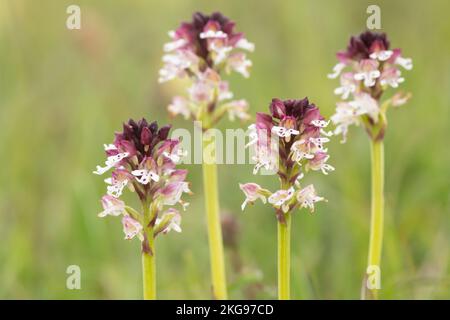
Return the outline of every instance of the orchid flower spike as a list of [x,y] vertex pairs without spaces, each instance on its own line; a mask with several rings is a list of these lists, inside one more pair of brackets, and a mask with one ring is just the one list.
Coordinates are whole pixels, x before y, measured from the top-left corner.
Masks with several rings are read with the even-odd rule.
[[325,130],[329,123],[321,115],[319,109],[306,98],[299,100],[287,100],[273,99],[270,105],[270,114],[256,113],[256,123],[249,127],[251,140],[249,144],[255,148],[255,158],[256,164],[254,170],[255,175],[262,169],[275,171],[281,183],[281,189],[273,192],[263,188],[255,183],[239,184],[246,197],[242,206],[243,211],[247,204],[252,204],[259,199],[264,203],[269,203],[276,211],[280,222],[286,213],[287,214],[298,208],[307,208],[313,213],[315,203],[325,199],[316,195],[314,185],[302,187],[300,181],[308,171],[321,171],[326,176],[330,171],[334,171],[334,167],[327,163],[329,156],[325,146],[332,134]]
[[252,62],[246,58],[245,51],[253,52],[255,46],[247,40],[243,34],[234,31],[235,23],[218,12],[208,15],[197,12],[193,16],[191,22],[184,22],[174,31],[169,32],[170,41],[164,45],[163,66],[159,73],[159,82],[164,82],[178,78],[189,78],[190,82],[187,96],[176,96],[168,107],[168,111],[172,116],[181,115],[186,119],[202,121],[205,128],[209,128],[221,119],[227,112],[230,120],[238,119],[246,120],[250,117],[247,113],[248,103],[244,100],[234,100],[227,81],[222,80],[221,71],[228,73],[235,71],[248,79]]
[[329,78],[340,78],[340,86],[335,89],[335,94],[340,95],[343,101],[338,102],[335,114],[330,118],[336,126],[334,133],[343,135],[343,142],[345,142],[349,126],[363,124],[370,137],[375,141],[383,139],[386,126],[386,112],[389,106],[396,107],[406,103],[411,95],[407,93],[398,92],[381,102],[384,92],[390,88],[397,89],[405,80],[402,75],[402,69],[411,70],[413,66],[411,59],[403,57],[400,49],[391,49],[386,34],[367,31],[351,38],[346,51],[337,52],[338,63],[333,69],[333,73],[329,74]]
[[[94,173],[101,175],[111,170],[111,176],[105,179],[107,186],[107,193],[101,200],[103,210],[99,215],[100,217],[111,216],[122,216],[123,231],[126,239],[140,238],[143,250],[149,247],[145,244],[146,228],[152,228],[155,237],[159,234],[164,234],[172,230],[180,232],[181,215],[178,210],[172,207],[179,203],[184,209],[188,204],[181,199],[184,193],[190,193],[189,184],[185,180],[188,170],[176,169],[177,161],[183,153],[180,147],[180,140],[168,138],[170,129],[169,125],[158,128],[157,122],[148,123],[144,118],[138,122],[131,120],[123,124],[123,131],[115,134],[115,139],[113,143],[104,146],[107,158],[103,166],[98,166]],[[127,205],[120,199],[125,188],[137,194],[143,209],[141,213]]]

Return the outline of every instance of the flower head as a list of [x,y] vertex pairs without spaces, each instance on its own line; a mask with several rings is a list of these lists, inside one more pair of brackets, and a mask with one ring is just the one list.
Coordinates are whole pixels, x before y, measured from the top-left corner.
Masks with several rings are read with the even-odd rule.
[[[189,192],[188,184],[185,180],[187,174],[186,170],[176,169],[177,163],[184,154],[180,147],[180,139],[169,139],[170,126],[158,127],[156,122],[149,123],[144,119],[137,122],[131,119],[123,125],[123,131],[115,134],[114,143],[103,146],[107,157],[104,167],[98,166],[94,173],[99,175],[111,170],[111,177],[105,179],[107,186],[107,195],[102,197],[103,210],[98,216],[103,217],[109,215],[116,216],[123,215],[122,222],[126,239],[131,239],[137,235],[142,242],[145,230],[144,225],[156,228],[161,219],[157,217],[164,206],[172,206],[180,202],[184,208],[188,204],[181,200],[182,193]],[[143,207],[143,214],[138,212],[125,204],[120,198],[125,187],[138,195]],[[170,228],[165,228],[165,231],[178,230],[173,223]],[[179,221],[178,217],[173,222]]]
[[[328,78],[336,78],[340,76],[341,86],[335,89],[335,94],[340,95],[343,100],[349,100],[349,102],[341,102],[337,104],[336,112],[331,118],[336,125],[335,134],[342,133],[345,142],[349,125],[363,123],[372,139],[382,139],[386,128],[385,113],[389,105],[396,106],[399,101],[397,94],[381,103],[382,94],[389,88],[398,88],[405,80],[402,76],[401,68],[408,70],[412,70],[412,59],[402,57],[400,49],[390,49],[390,44],[386,34],[368,31],[351,38],[346,50],[337,53],[338,63],[333,69],[333,73],[329,74]],[[402,95],[401,104],[405,103],[410,95]]]
[[[327,163],[329,156],[325,145],[329,140],[331,133],[324,130],[329,124],[320,113],[319,109],[306,98],[299,100],[289,100],[273,99],[269,106],[270,114],[262,113],[256,113],[256,123],[250,126],[250,141],[248,145],[252,145],[255,149],[255,175],[262,168],[275,171],[278,175],[283,188],[273,193],[254,183],[241,184],[240,187],[246,197],[242,206],[244,210],[246,203],[252,203],[259,198],[265,203],[267,198],[268,202],[277,210],[279,216],[288,213],[298,207],[305,207],[298,200],[298,194],[302,190],[299,181],[308,170],[321,171],[325,174],[335,169]],[[306,206],[312,210],[312,206]]]
[[164,45],[163,67],[160,71],[159,82],[165,82],[177,78],[188,77],[191,81],[191,85],[188,90],[189,98],[184,100],[176,96],[168,108],[172,115],[180,114],[187,119],[191,118],[204,122],[205,127],[211,126],[221,118],[225,113],[229,114],[230,119],[238,118],[245,121],[248,117],[247,112],[248,106],[244,100],[226,101],[233,98],[233,94],[229,90],[227,81],[223,81],[220,74],[222,70],[228,73],[234,71],[248,78],[252,62],[248,60],[244,51],[254,51],[254,45],[247,40],[242,33],[235,31],[235,23],[218,12],[208,15],[198,12],[193,14],[191,22],[184,22],[174,31],[169,31],[170,41]]

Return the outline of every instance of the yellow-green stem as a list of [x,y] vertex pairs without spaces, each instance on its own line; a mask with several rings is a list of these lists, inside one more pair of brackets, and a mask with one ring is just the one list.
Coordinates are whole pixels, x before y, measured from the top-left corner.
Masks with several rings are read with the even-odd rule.
[[[202,167],[203,165],[203,178],[204,188],[205,206],[207,217],[208,234],[209,244],[212,285],[213,295],[214,299],[224,300],[227,299],[226,276],[225,272],[224,253],[222,235],[219,206],[218,193],[217,166],[215,162],[204,157]],[[203,145],[205,151],[207,144],[209,149],[213,146],[205,139]]]
[[278,221],[278,294],[279,300],[290,300],[290,241],[291,219],[291,213],[284,214],[285,221]]
[[[368,260],[368,268],[373,270],[374,266],[377,270],[381,270],[380,267],[382,247],[383,233],[384,207],[384,148],[383,141],[371,141],[371,178],[372,182],[371,193],[371,217],[370,238]],[[378,299],[378,289],[368,289],[366,286],[366,298]],[[379,273],[378,276],[382,276]]]
[[144,208],[144,231],[146,235],[144,240],[148,242],[148,247],[151,251],[149,252],[142,251],[142,260],[143,282],[143,286],[144,300],[156,300],[156,269],[155,256],[154,233],[153,226],[148,227],[149,211],[148,204]]

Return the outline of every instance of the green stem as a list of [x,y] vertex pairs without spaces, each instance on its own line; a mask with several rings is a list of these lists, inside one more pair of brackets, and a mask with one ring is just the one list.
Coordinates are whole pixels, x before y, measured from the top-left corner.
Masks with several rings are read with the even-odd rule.
[[[368,259],[368,270],[373,270],[374,266],[379,272],[381,258],[383,234],[384,206],[384,148],[383,141],[371,141],[371,172],[372,186],[371,195],[372,199],[371,208],[371,218],[370,239]],[[368,289],[366,284],[366,298],[378,299],[378,289]],[[382,275],[376,274],[377,278]],[[367,276],[371,276],[368,273]]]
[[292,214],[288,213],[284,215],[285,220],[283,221],[278,220],[278,294],[279,300],[290,300],[290,241],[291,219],[291,215]]
[[[204,188],[205,206],[207,217],[208,235],[209,243],[210,259],[212,282],[213,297],[216,299],[223,300],[227,299],[226,276],[225,272],[224,253],[219,208],[218,192],[217,167],[215,161],[210,161],[204,157],[202,165],[203,169],[203,178]],[[208,140],[204,139],[203,142],[203,149],[205,150],[207,146],[210,148],[214,146],[208,146]]]
[[148,250],[142,250],[142,259],[143,281],[143,288],[144,300],[156,300],[156,271],[155,256],[154,233],[153,226],[148,226],[150,217],[149,214],[149,206],[145,204],[144,209],[144,232],[145,234],[144,241],[147,241]]

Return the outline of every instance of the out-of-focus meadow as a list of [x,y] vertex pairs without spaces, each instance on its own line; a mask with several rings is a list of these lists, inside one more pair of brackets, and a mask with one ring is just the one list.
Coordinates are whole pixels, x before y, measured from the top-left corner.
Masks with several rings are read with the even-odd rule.
[[[157,79],[163,45],[168,39],[167,32],[190,18],[192,11],[220,11],[229,16],[256,46],[250,80],[233,74],[229,79],[235,96],[249,100],[252,114],[266,110],[271,97],[300,98],[307,95],[328,116],[332,115],[337,97],[332,94],[338,82],[325,77],[336,62],[335,52],[345,47],[350,35],[365,30],[366,7],[374,1],[237,1],[174,1],[0,0],[0,298],[123,299],[141,298],[141,263],[139,241],[124,241],[119,218],[99,219],[100,199],[105,190],[103,179],[91,173],[105,159],[101,144],[110,142],[124,119],[143,117],[169,123],[166,108],[172,95],[182,93],[185,88],[178,83],[159,85]],[[401,89],[413,92],[411,103],[389,113],[389,125],[386,137],[386,204],[385,237],[382,265],[382,298],[450,298],[450,167],[449,139],[450,135],[450,2],[444,1],[403,1],[376,1],[382,11],[382,28],[388,33],[393,47],[402,47],[405,56],[414,58],[414,70],[404,73],[406,80]],[[370,199],[369,179],[370,161],[368,140],[361,128],[351,128],[348,144],[341,145],[336,137],[330,145],[331,162],[337,170],[328,176],[313,172],[308,178],[330,202],[318,204],[314,216],[304,211],[294,215],[292,249],[292,297],[302,299],[358,299],[367,257]],[[276,298],[276,222],[273,211],[259,203],[242,213],[239,208],[244,198],[238,187],[239,182],[257,181],[275,191],[277,183],[273,177],[253,177],[251,165],[221,165],[220,170],[221,207],[238,226],[236,247],[227,249],[227,267],[231,298]],[[161,299],[210,299],[209,267],[200,165],[187,165],[194,195],[189,198],[191,205],[184,215],[182,234],[172,233],[157,239],[158,294]],[[66,9],[71,3],[81,6],[82,30],[66,30]],[[66,267],[75,264],[82,268],[81,290],[66,290]],[[189,122],[175,118],[174,127],[193,128]],[[243,124],[221,121],[220,128],[237,128]]]

